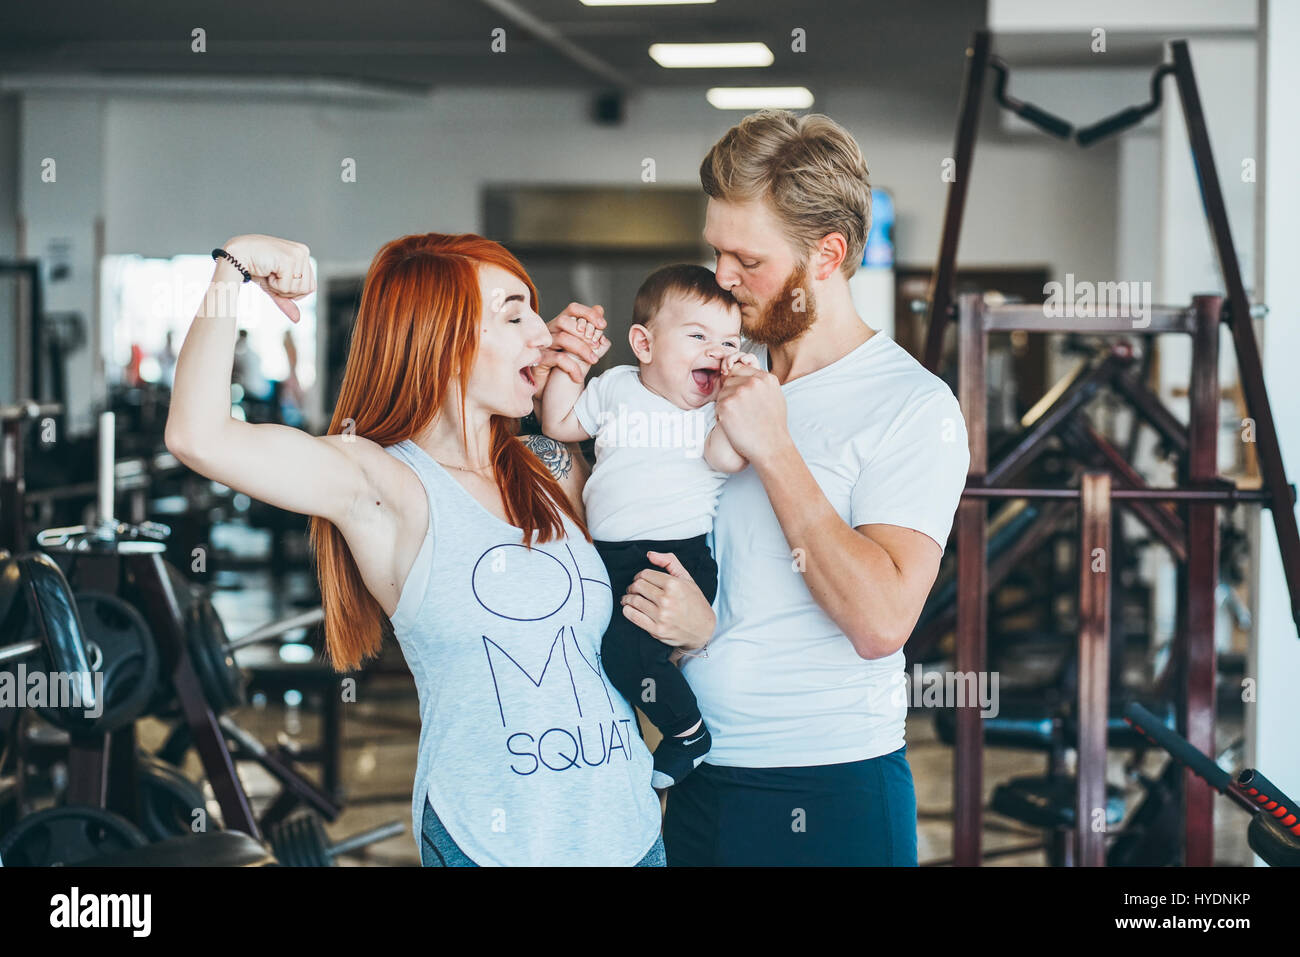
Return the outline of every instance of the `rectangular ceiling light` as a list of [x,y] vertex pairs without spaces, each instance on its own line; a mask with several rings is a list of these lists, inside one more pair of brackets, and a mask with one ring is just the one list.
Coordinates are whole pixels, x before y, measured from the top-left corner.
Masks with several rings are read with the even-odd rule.
[[804,87],[715,87],[709,89],[706,94],[709,103],[716,108],[723,110],[754,110],[767,108],[778,109],[804,109],[810,107],[814,101],[813,93]]
[[621,6],[666,5],[693,4],[714,3],[716,0],[580,0],[586,6]]
[[649,55],[659,66],[667,68],[718,68],[763,67],[770,66],[774,59],[772,51],[763,42],[736,42],[732,43],[654,43],[649,48]]

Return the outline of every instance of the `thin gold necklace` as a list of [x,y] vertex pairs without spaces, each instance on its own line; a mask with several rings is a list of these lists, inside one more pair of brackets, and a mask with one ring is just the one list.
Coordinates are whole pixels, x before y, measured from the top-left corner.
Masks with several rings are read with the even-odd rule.
[[475,468],[465,467],[443,462],[440,460],[436,460],[442,465],[458,470],[470,472],[474,474],[480,474],[485,469],[492,469],[492,464]]

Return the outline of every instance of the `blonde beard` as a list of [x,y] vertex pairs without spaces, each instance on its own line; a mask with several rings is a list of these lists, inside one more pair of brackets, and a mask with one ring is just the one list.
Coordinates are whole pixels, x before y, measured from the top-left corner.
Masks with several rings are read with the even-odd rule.
[[[752,342],[770,347],[783,345],[798,338],[808,331],[816,321],[816,304],[803,265],[792,270],[781,291],[762,307],[757,321],[751,325],[742,320],[742,333]],[[798,288],[803,290],[802,310],[794,310],[795,292]]]

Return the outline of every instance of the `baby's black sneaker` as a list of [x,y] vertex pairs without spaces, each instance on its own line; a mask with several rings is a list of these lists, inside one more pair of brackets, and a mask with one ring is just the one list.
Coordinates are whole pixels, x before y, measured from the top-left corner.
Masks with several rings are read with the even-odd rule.
[[653,788],[660,790],[677,785],[703,761],[711,747],[711,736],[702,719],[694,732],[682,737],[664,737],[653,754],[654,766],[651,783]]

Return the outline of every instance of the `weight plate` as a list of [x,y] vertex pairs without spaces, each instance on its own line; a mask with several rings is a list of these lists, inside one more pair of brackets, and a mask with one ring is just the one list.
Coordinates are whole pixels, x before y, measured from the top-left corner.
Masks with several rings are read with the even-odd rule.
[[140,753],[137,780],[140,811],[137,821],[151,842],[193,833],[194,811],[206,807],[202,789],[175,767],[150,755]]
[[65,674],[84,673],[89,670],[88,660],[78,608],[71,589],[60,567],[51,557],[35,551],[18,558],[27,612],[16,633],[6,636],[4,641],[41,640],[44,646],[43,656],[34,667]]
[[0,861],[5,866],[49,866],[76,865],[100,856],[145,846],[149,840],[135,825],[115,813],[93,807],[69,806],[48,809],[25,816],[0,839]]
[[38,712],[52,723],[73,733],[100,734],[124,727],[142,714],[155,694],[159,680],[160,666],[158,650],[147,623],[134,607],[113,595],[96,592],[81,592],[74,597],[83,628],[83,639],[90,657],[96,657],[93,649],[98,647],[100,660],[98,671],[102,676],[102,713],[97,717],[87,717],[82,708],[37,708]]
[[303,812],[290,816],[272,827],[268,839],[274,854],[283,866],[296,867],[330,867],[335,865],[329,851],[328,837],[318,818],[310,812]]
[[197,596],[192,607],[188,635],[190,651],[199,678],[209,702],[216,713],[221,714],[242,706],[246,703],[246,679],[227,646],[229,642],[223,625],[217,613],[206,596]]
[[0,625],[4,624],[11,611],[20,608],[23,603],[21,566],[19,560],[6,550],[0,549]]
[[307,852],[311,855],[312,866],[334,866],[334,858],[329,852],[329,839],[319,819],[314,815],[304,815],[304,827]]
[[303,859],[299,843],[297,822],[294,817],[283,822],[278,845],[283,856],[282,861],[283,866],[300,867],[307,866]]
[[[187,636],[191,610],[193,603],[195,586],[172,564],[164,561],[163,563],[178,605],[182,626],[182,635]],[[170,673],[164,673],[148,709],[149,713],[165,720],[177,719],[181,714],[172,683]]]
[[6,780],[0,779],[0,836],[4,835],[16,822],[18,818],[18,799],[16,782],[12,780]]
[[[188,580],[182,572],[169,563],[164,563],[177,599],[187,648],[205,698],[216,714],[220,715],[246,703],[246,677],[227,648],[228,640],[219,617],[201,587]],[[156,716],[172,720],[181,714],[168,676],[150,704],[149,711]]]
[[269,829],[266,835],[266,840],[270,845],[274,855],[281,865],[290,867],[301,866],[297,855],[295,835],[296,831],[295,818],[291,817],[278,822]]

